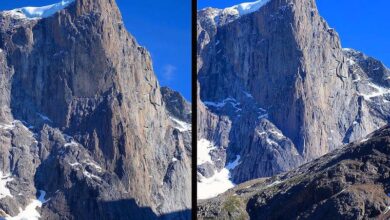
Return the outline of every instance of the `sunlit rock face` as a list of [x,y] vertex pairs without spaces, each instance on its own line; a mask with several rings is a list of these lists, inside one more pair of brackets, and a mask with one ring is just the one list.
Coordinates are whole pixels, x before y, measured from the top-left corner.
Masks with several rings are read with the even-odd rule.
[[211,173],[221,170],[240,156],[239,165],[230,171],[230,180],[235,184],[256,178],[270,176],[289,170],[334,150],[344,144],[358,139],[386,124],[390,114],[390,94],[389,79],[390,71],[381,62],[352,49],[343,49],[338,35],[319,14],[314,0],[272,0],[263,4],[257,10],[242,14],[234,11],[238,6],[222,9],[207,8],[198,11],[197,30],[198,45],[197,52],[199,93],[198,120],[198,138],[208,140],[216,148],[210,152],[214,162],[207,165],[199,163],[198,173],[200,180]]
[[[163,98],[159,84],[153,71],[149,53],[126,31],[116,1],[96,0],[63,1],[59,5],[35,9],[33,18],[24,10],[0,12],[0,104],[0,168],[7,177],[5,186],[12,194],[0,199],[0,216],[15,216],[28,206],[31,200],[40,197],[39,190],[45,191],[45,195],[38,213],[43,219],[127,219],[132,218],[147,219],[163,215],[167,218],[188,218],[191,201],[191,130],[189,112],[171,112],[172,107],[171,97]],[[189,110],[189,103],[183,102],[181,106]]]

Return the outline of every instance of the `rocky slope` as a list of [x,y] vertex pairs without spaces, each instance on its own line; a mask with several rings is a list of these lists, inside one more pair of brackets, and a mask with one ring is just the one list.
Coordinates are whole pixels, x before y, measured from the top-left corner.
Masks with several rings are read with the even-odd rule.
[[[118,8],[114,0],[77,0],[63,2],[48,9],[57,11],[31,15],[24,9],[0,12],[0,152],[0,217],[21,216],[32,210],[43,219],[152,219],[162,216],[167,219],[188,219],[191,201],[191,129],[188,123],[188,112],[171,111],[174,107],[170,96],[162,96],[158,82],[154,74],[149,53],[126,31]],[[184,107],[189,110],[188,103],[183,103],[176,108]]]
[[390,219],[390,127],[386,126],[371,134],[367,138],[353,142],[322,157],[289,172],[269,178],[256,179],[242,184],[215,198],[199,202],[198,213],[198,219]]
[[[319,14],[314,0],[260,0],[254,3],[261,7],[254,11],[246,4],[224,9],[208,8],[198,11],[198,78],[200,87],[199,128],[199,141],[208,140],[215,148],[208,148],[211,152],[222,151],[208,163],[208,173],[217,172],[240,156],[239,165],[229,171],[233,182],[240,183],[254,178],[270,176],[289,170],[325,154],[344,144],[358,139],[386,124],[390,114],[390,88],[389,81],[390,71],[381,62],[352,49],[343,49],[338,35]],[[200,164],[198,174],[201,179],[205,177],[204,164]],[[248,9],[247,13],[243,13],[242,9]]]

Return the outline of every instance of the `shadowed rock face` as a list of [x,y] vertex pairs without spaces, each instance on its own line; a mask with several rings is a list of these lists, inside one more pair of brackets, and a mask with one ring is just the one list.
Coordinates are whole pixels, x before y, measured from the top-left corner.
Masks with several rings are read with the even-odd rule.
[[172,117],[174,117],[178,119],[187,123],[191,123],[192,114],[191,111],[191,107],[190,103],[185,100],[181,95],[181,94],[167,87],[162,87],[161,90],[164,102],[166,103],[166,107],[171,114],[172,112]]
[[213,199],[199,202],[198,219],[205,219],[388,219],[390,215],[390,127],[386,126],[371,134],[365,139],[353,142],[322,157],[289,172],[270,178],[257,179],[244,183]]
[[324,20],[319,14],[314,0],[272,0],[255,12],[239,17],[226,10],[207,8],[198,12],[198,77],[200,88],[199,126],[200,138],[208,139],[221,149],[226,149],[226,158],[217,158],[227,163],[233,161],[237,154],[241,156],[241,164],[231,171],[232,179],[237,183],[260,177],[271,176],[298,166],[304,162],[310,161],[331,151],[342,145],[358,139],[386,124],[390,116],[389,93],[389,70],[379,61],[351,49],[342,49],[338,35]]
[[[38,189],[46,191],[46,199],[51,198],[42,206],[42,217],[49,219],[77,219],[81,216],[99,219],[108,211],[103,204],[110,201],[134,200],[137,207],[149,207],[157,215],[190,209],[191,201],[190,183],[191,151],[191,130],[177,129],[169,115],[176,114],[183,118],[188,117],[188,112],[171,112],[171,97],[163,98],[153,70],[149,53],[126,31],[118,8],[114,0],[77,0],[65,9],[48,18],[31,20],[18,18],[6,12],[0,12],[0,82],[1,86],[0,135],[1,146],[0,167],[3,173],[9,173],[14,180],[7,184],[13,196],[0,199],[0,209],[9,215],[14,216],[35,197]],[[132,217],[122,209],[110,209],[114,216]],[[174,96],[185,102],[184,106],[188,109],[188,105],[180,95]],[[188,212],[183,212],[182,218],[189,217]]]

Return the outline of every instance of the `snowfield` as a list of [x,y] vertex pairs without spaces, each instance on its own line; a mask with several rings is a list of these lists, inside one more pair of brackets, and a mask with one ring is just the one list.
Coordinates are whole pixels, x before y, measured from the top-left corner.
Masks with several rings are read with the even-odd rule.
[[197,158],[197,164],[199,165],[203,164],[207,162],[213,163],[211,159],[210,152],[212,150],[217,148],[209,141],[205,139],[202,139],[198,141]]
[[18,215],[13,217],[8,216],[4,219],[7,220],[39,220],[41,216],[37,209],[37,208],[41,208],[44,203],[48,201],[49,200],[45,200],[46,192],[42,190],[40,190],[40,195],[38,199],[34,199],[29,205],[28,204],[24,210],[23,211],[20,207],[20,211]]
[[248,2],[239,4],[225,9],[223,10],[226,10],[234,12],[234,14],[239,14],[237,15],[241,16],[252,13],[258,10],[269,2],[271,0],[257,0],[259,1],[252,2]]
[[[230,179],[230,171],[232,170],[240,164],[240,155],[236,155],[236,159],[232,162],[227,164],[223,169],[219,171],[215,171],[215,174],[211,177],[207,178],[201,175],[200,179],[198,179],[197,188],[198,186],[198,193],[197,198],[198,200],[211,198],[223,193],[229,189],[234,187],[235,185]],[[217,148],[211,142],[205,139],[198,140],[198,156],[197,154],[198,166],[207,162],[212,163],[214,162],[211,160],[210,151]]]
[[8,187],[7,188],[7,183],[13,180],[13,179],[10,174],[3,174],[2,170],[1,172],[0,170],[0,199],[4,198],[8,196],[9,197],[13,197]]
[[191,124],[187,123],[176,118],[170,116],[171,121],[175,124],[175,128],[179,130],[181,132],[183,132],[190,131],[192,128]]
[[14,9],[9,11],[5,11],[5,13],[10,15],[15,18],[20,19],[29,19],[27,20],[36,19],[40,19],[49,17],[53,15],[59,11],[62,10],[68,6],[76,0],[64,0],[60,2],[50,5],[39,7],[26,7]]

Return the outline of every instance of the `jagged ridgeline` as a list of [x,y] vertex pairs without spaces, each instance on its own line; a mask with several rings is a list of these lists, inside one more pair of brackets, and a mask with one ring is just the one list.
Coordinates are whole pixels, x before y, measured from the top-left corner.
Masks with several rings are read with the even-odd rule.
[[260,0],[255,2],[242,4],[223,9],[207,8],[199,10],[197,24],[198,42],[197,53],[199,94],[198,119],[198,199],[205,199],[216,196],[237,184],[260,177],[269,177],[292,169],[332,151],[346,144],[359,139],[387,124],[390,117],[390,71],[379,61],[355,50],[342,48],[337,32],[328,26],[325,20],[320,16],[314,0]]
[[191,116],[189,104],[177,93],[166,87],[162,92],[153,70],[150,55],[126,30],[119,10],[114,0],[70,0],[39,8],[22,8],[0,13],[0,219],[31,217],[46,219],[154,219],[160,217],[166,219],[188,219],[190,215],[191,195]]

